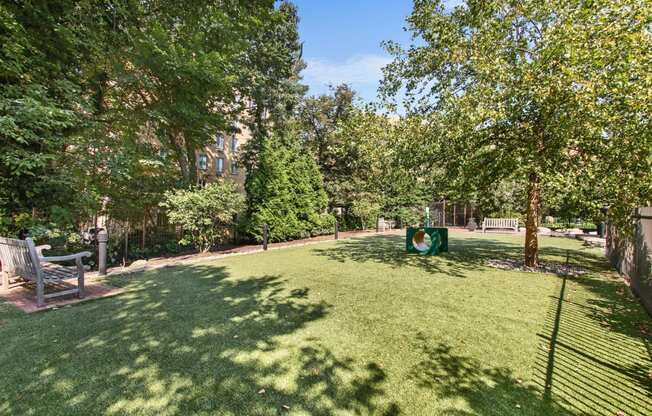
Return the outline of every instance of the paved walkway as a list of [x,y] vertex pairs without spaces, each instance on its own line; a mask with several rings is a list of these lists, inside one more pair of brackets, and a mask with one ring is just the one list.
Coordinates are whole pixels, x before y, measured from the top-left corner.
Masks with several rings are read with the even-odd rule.
[[104,284],[98,279],[94,279],[85,282],[85,295],[83,299],[73,296],[58,297],[51,299],[47,299],[45,307],[38,307],[36,303],[36,291],[34,285],[19,286],[5,291],[0,291],[0,297],[25,312],[29,313],[51,309],[55,309],[69,305],[94,299],[103,298],[117,295],[124,292],[125,289]]
[[[112,268],[107,271],[108,276],[134,273],[163,268],[209,261],[230,256],[255,253],[264,251],[261,244],[256,245],[248,245],[224,248],[225,249],[207,253],[195,253],[181,256],[153,258],[148,260],[139,260],[126,267],[116,267]],[[268,250],[274,250],[322,243],[334,240],[334,234],[326,235],[309,238],[278,243],[272,243],[268,245]],[[378,233],[374,230],[342,232],[339,233],[339,239],[342,240],[356,237],[360,237],[376,235],[404,235],[406,229],[394,229]],[[459,227],[448,227],[450,233],[469,232],[465,228]],[[99,277],[97,272],[90,272],[86,274],[90,278]]]
[[[112,267],[107,272],[107,276],[112,276],[135,273],[175,266],[195,264],[232,256],[256,253],[264,251],[261,245],[245,245],[241,246],[229,247],[213,252],[205,253],[195,253],[172,257],[162,257],[136,261],[127,267]],[[75,298],[66,298],[50,301],[45,309],[55,308],[87,300],[115,295],[121,293],[122,289],[116,288],[102,284],[103,277],[98,275],[97,271],[86,273],[87,282],[86,286],[87,296],[82,300]],[[0,294],[4,298],[26,312],[32,312],[43,309],[35,306],[35,296],[29,288],[17,288]],[[268,244],[268,250],[276,250],[322,243],[335,240],[332,234],[303,239],[277,243]],[[396,229],[378,233],[374,230],[339,232],[339,239],[343,240],[352,238],[379,235],[405,235],[405,229]],[[467,229],[460,227],[448,227],[449,234],[462,233],[469,233]]]
[[[110,268],[107,272],[108,276],[127,274],[168,267],[204,262],[231,256],[255,253],[264,251],[261,244],[255,245],[248,245],[229,247],[214,252],[202,253],[195,253],[172,257],[162,257],[136,261],[127,267],[116,267]],[[322,243],[335,240],[332,234],[303,239],[277,243],[272,243],[268,244],[268,250],[274,250]],[[386,235],[400,235],[406,230],[396,229],[378,233],[374,230],[343,232],[339,232],[339,239],[342,240],[356,237],[360,237],[383,234]],[[89,272],[85,275],[92,279],[99,277],[97,272]]]
[[[0,296],[20,309],[28,313],[58,308],[94,299],[112,296],[123,293],[124,289],[111,286],[106,284],[96,271],[85,273],[86,283],[86,292],[83,300],[76,297],[64,297],[48,300],[45,307],[37,308],[35,290],[33,285],[20,286],[9,290],[0,292]],[[112,276],[135,273],[169,267],[198,263],[231,256],[255,253],[264,251],[261,245],[246,245],[226,248],[215,252],[203,253],[196,253],[173,257],[162,257],[136,261],[128,267],[115,267],[108,270],[107,276]],[[321,243],[335,240],[333,235],[325,235],[306,239],[269,244],[267,250],[275,250]],[[405,230],[392,230],[377,234],[374,230],[365,231],[343,232],[339,233],[339,240],[378,234],[399,235]]]

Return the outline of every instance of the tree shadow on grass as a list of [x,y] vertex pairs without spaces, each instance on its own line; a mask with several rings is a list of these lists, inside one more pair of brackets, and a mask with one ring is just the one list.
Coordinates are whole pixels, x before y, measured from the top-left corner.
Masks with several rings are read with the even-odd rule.
[[[436,256],[427,256],[405,253],[405,237],[397,235],[377,235],[379,236],[355,238],[338,242],[336,246],[327,248],[319,248],[312,250],[317,254],[342,263],[350,261],[359,262],[369,262],[385,264],[395,268],[412,267],[420,269],[429,273],[440,273],[456,277],[469,277],[475,271],[484,267],[488,259],[523,259],[523,245],[486,238],[457,238],[453,236],[449,237],[449,253],[441,253]],[[548,246],[540,248],[540,255],[543,261],[564,262],[567,257],[576,265],[592,270],[607,270],[609,266],[605,259],[588,250],[579,249],[567,250],[561,248]]]
[[127,288],[128,292],[122,295],[43,313],[17,316],[9,323],[0,327],[0,366],[3,370],[3,387],[0,391],[0,414],[110,414],[234,414],[273,415],[297,411],[318,415],[329,415],[341,410],[358,414],[399,414],[398,405],[382,401],[386,374],[375,362],[357,363],[349,358],[336,356],[317,338],[283,339],[328,314],[329,304],[310,301],[309,288],[292,288],[279,276],[254,276],[243,279],[231,279],[223,267],[198,265],[168,269],[112,281]]
[[[652,362],[649,318],[602,256],[592,250],[581,248],[566,249],[559,247],[543,246],[540,253],[543,261],[565,262],[584,268],[589,273],[574,277],[560,277],[560,293],[552,297],[552,307],[539,336],[541,340],[536,362],[535,386],[515,386],[515,381],[508,369],[483,368],[481,362],[455,355],[451,347],[443,344],[433,347],[421,338],[422,348],[427,358],[413,372],[413,377],[425,387],[433,388],[444,396],[464,397],[468,402],[473,412],[453,411],[449,414],[523,414],[514,407],[493,407],[496,402],[521,404],[525,414],[546,414],[565,413],[605,415],[624,414],[638,416],[652,414]],[[351,240],[317,252],[335,261],[377,262],[395,267],[416,267],[428,272],[464,277],[473,276],[470,272],[481,268],[488,258],[521,258],[521,246],[489,239],[451,239],[451,252],[434,258],[411,256],[404,253],[403,240],[400,236]]]
[[541,391],[535,386],[525,384],[514,376],[509,368],[493,368],[487,367],[477,359],[456,353],[452,347],[444,343],[436,343],[419,333],[416,337],[416,343],[423,356],[422,360],[412,368],[409,375],[420,387],[434,391],[443,399],[451,399],[455,408],[447,409],[444,414],[454,416],[491,415],[499,416],[510,415],[525,415],[550,416],[567,414],[561,407],[551,400],[546,400]]
[[[537,357],[535,380],[544,391],[546,397],[559,401],[570,411],[581,414],[606,415],[624,414],[634,416],[652,415],[652,359],[650,353],[651,337],[637,327],[637,323],[646,321],[643,311],[634,301],[619,293],[613,282],[595,277],[561,278],[558,295],[552,297],[550,308],[544,328],[539,335],[541,342]],[[591,297],[574,293],[574,283],[591,286]],[[593,294],[603,295],[597,299]]]

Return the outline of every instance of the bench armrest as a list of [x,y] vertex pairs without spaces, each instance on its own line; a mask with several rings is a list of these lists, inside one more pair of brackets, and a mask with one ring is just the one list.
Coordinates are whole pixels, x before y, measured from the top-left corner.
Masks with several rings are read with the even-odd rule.
[[82,252],[73,254],[61,256],[55,256],[49,257],[39,256],[39,260],[42,262],[58,262],[67,261],[80,260],[84,257],[90,257],[92,253],[88,252]]
[[41,245],[35,247],[37,253],[39,257],[42,257],[43,255],[42,251],[45,250],[50,250],[52,246],[48,245]]

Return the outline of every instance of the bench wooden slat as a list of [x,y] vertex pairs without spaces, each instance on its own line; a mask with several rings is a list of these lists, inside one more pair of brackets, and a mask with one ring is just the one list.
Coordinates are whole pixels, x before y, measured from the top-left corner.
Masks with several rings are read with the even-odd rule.
[[77,276],[77,270],[69,267],[61,266],[51,263],[42,263],[43,272],[45,278],[64,280],[76,278]]
[[519,223],[518,219],[514,218],[484,218],[482,225],[483,232],[490,228],[497,229],[512,229],[517,232],[519,228]]
[[0,237],[0,260],[2,263],[3,270],[7,271],[26,280],[33,281],[37,279],[37,269],[34,265],[30,255],[29,246],[27,241],[6,238]]
[[[37,306],[44,306],[46,298],[76,294],[83,298],[84,292],[84,270],[81,258],[91,254],[87,252],[79,253],[75,259],[76,267],[67,267],[55,264],[40,256],[32,239],[21,240],[0,237],[0,261],[2,265],[3,289],[9,289],[9,275],[20,277],[24,281],[36,282]],[[45,294],[45,285],[55,285],[62,280],[77,279],[77,289],[58,291],[53,293]],[[64,259],[54,258],[48,258],[55,261]]]
[[46,299],[56,297],[65,296],[67,295],[78,294],[80,289],[76,288],[75,289],[71,289],[48,294],[45,294],[44,297]]

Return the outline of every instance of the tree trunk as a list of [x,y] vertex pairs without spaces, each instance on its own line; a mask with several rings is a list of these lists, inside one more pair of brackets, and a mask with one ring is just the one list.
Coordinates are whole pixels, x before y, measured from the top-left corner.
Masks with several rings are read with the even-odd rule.
[[191,185],[193,186],[197,185],[198,176],[197,167],[197,160],[195,152],[196,150],[195,145],[191,141],[186,139],[185,141],[186,151],[186,157],[188,161],[188,178]]
[[446,227],[446,201],[444,198],[443,203],[443,227]]
[[538,229],[540,202],[540,196],[541,188],[539,176],[535,173],[531,173],[529,176],[528,197],[525,244],[525,266],[534,267],[538,266]]
[[177,157],[182,177],[186,183],[191,183],[189,161],[186,154],[185,149],[185,142],[180,133],[176,129],[172,129],[169,134],[169,139]]

